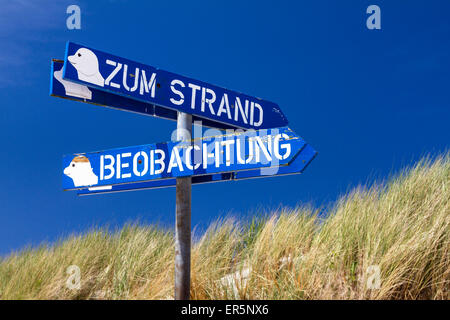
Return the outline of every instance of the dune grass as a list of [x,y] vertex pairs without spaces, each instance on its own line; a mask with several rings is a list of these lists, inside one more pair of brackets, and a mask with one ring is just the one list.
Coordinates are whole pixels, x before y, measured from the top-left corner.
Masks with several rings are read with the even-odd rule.
[[[326,219],[318,218],[318,211],[310,207],[285,208],[248,222],[241,222],[234,217],[216,221],[193,245],[191,298],[197,299],[450,299],[450,158],[448,153],[432,160],[427,158],[384,183],[377,184],[369,188],[359,187],[342,197],[330,208]],[[152,226],[128,225],[117,231],[99,228],[82,235],[76,235],[53,244],[22,250],[2,259],[0,263],[0,299],[173,299],[174,248],[172,231]],[[79,266],[81,279],[80,289],[69,289],[66,285],[69,276],[66,272],[70,265]]]

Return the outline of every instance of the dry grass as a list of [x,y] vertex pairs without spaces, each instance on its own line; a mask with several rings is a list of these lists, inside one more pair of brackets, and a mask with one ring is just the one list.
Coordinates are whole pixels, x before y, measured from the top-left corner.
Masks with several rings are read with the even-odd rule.
[[[434,160],[426,159],[383,184],[379,184],[368,189],[360,187],[339,199],[325,220],[318,219],[316,210],[309,208],[282,209],[268,217],[255,219],[249,223],[240,223],[232,218],[215,222],[192,248],[192,284],[191,295],[193,299],[443,299],[450,298],[450,158],[448,153]],[[130,225],[116,232],[99,229],[63,240],[51,246],[23,250],[0,261],[0,299],[171,299],[173,292],[173,233],[154,227]],[[81,271],[81,289],[71,290],[66,287],[68,276],[66,270],[69,265],[78,265]],[[378,266],[381,273],[379,290],[367,286],[374,273],[373,265]]]

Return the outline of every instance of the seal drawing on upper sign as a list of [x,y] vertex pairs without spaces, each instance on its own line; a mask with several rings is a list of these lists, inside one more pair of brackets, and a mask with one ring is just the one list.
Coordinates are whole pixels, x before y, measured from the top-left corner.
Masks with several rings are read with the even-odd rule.
[[80,98],[90,100],[92,99],[92,93],[87,86],[82,85],[64,80],[62,77],[63,70],[62,69],[54,72],[54,77],[64,86],[65,92],[66,95]]
[[71,64],[77,71],[78,75],[78,79],[87,82],[103,87],[104,85],[104,79],[99,70],[99,64],[97,56],[90,50],[85,48],[81,48],[76,51],[74,55],[68,56],[68,60]]
[[94,173],[89,160],[86,156],[79,155],[79,156],[74,157],[69,166],[64,169],[64,174],[71,178],[72,178],[75,187],[90,186],[98,184],[98,177]]

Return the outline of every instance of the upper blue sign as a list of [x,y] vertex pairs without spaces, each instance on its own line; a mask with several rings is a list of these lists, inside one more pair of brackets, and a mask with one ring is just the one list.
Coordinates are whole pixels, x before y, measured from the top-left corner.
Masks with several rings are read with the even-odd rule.
[[265,175],[276,175],[280,167],[290,164],[298,155],[306,145],[304,141],[288,128],[284,127],[257,131],[252,130],[244,132],[195,139],[191,142],[170,142],[115,149],[105,151],[63,156],[63,189],[68,190],[141,182],[159,179],[164,179],[187,176],[199,176],[227,172],[265,168]]
[[62,79],[66,80],[154,105],[194,115],[203,119],[207,119],[225,124],[235,128],[254,129],[262,129],[282,127],[287,125],[288,121],[277,104],[264,100],[226,89],[197,80],[189,78],[116,56],[70,42],[67,42]]
[[[152,104],[139,101],[107,92],[62,79],[63,69],[63,61],[54,59],[51,65],[50,95],[63,98],[95,105],[98,105],[131,112],[173,120],[177,120],[177,111]],[[201,120],[201,125],[208,127],[222,129],[234,129],[235,127],[207,119],[202,119],[196,116],[192,116],[194,122]]]

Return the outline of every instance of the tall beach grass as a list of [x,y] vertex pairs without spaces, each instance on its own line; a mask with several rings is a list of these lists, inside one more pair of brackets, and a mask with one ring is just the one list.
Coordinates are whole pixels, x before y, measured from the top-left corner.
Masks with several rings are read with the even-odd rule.
[[[386,182],[367,187],[358,187],[342,197],[330,208],[326,219],[321,219],[316,209],[309,207],[284,208],[249,222],[240,222],[236,217],[217,220],[192,246],[191,298],[196,299],[450,299],[450,157],[448,153],[432,160],[427,157]],[[174,247],[172,231],[152,226],[128,225],[117,231],[97,228],[82,235],[75,235],[52,244],[22,250],[2,259],[0,263],[0,299],[173,299]],[[67,267],[77,265],[80,272],[80,289],[68,289]]]

